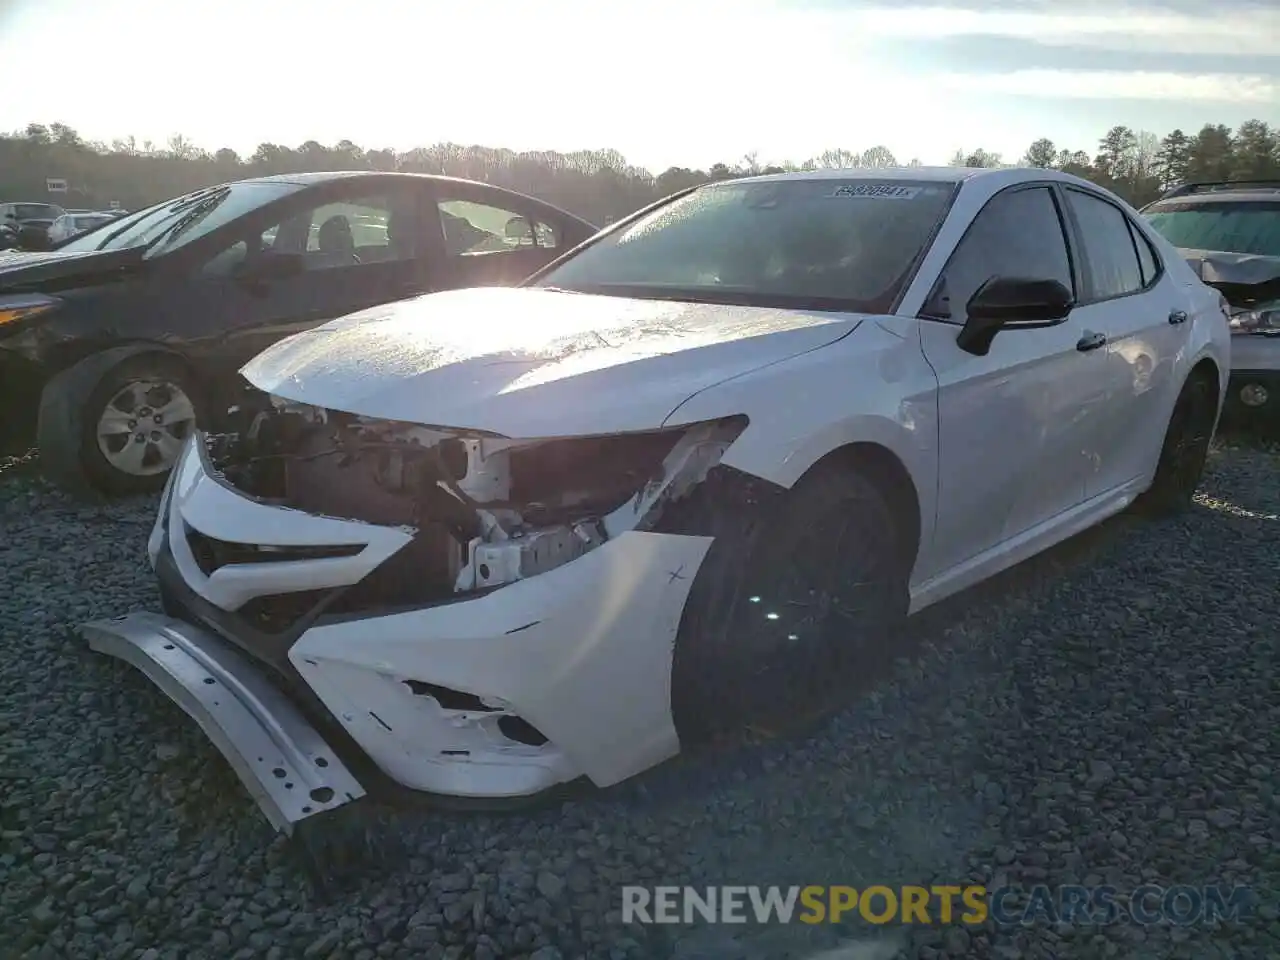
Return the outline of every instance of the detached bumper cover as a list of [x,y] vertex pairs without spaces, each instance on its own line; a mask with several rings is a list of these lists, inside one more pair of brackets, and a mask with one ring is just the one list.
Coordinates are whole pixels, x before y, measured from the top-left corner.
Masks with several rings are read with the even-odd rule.
[[290,833],[297,822],[363,797],[366,791],[295,706],[262,675],[261,671],[213,635],[182,621],[148,612],[84,624],[80,630],[93,650],[125,660],[140,670],[195,721],[226,758],[272,825],[281,832]]

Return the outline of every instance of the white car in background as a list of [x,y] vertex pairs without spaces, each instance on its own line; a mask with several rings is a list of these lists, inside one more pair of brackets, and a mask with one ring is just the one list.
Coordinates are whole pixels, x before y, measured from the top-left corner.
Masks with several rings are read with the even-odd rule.
[[97,227],[117,218],[114,213],[100,212],[70,212],[55,219],[48,230],[50,243],[58,243]]
[[171,476],[148,547],[166,614],[141,612],[84,626],[92,648],[131,661],[195,718],[226,756],[270,820],[286,833],[371,791],[407,790],[477,801],[528,799],[580,778],[607,787],[703,741],[750,725],[775,730],[838,705],[869,652],[889,642],[904,618],[1139,502],[1160,515],[1189,507],[1223,401],[1232,340],[1218,296],[1132,208],[1099,187],[1050,169],[820,171],[715,183],[678,194],[603,231],[518,288],[444,292],[363,311],[274,344],[241,371],[250,386],[236,427],[192,437]]

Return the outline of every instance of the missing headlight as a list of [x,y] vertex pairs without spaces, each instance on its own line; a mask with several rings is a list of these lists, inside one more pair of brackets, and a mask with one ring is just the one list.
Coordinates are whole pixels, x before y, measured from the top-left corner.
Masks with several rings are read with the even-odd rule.
[[[414,544],[401,553],[418,555],[410,566],[448,578],[451,593],[490,588],[537,575],[568,563],[628,530],[650,528],[666,505],[695,487],[747,425],[743,416],[661,430],[591,437],[512,440],[441,428],[366,419],[349,414],[275,401],[271,410],[245,405],[236,430],[209,438],[210,457],[225,481],[248,495],[314,514],[414,530]],[[411,569],[394,592],[399,603],[413,594]],[[421,552],[427,542],[440,562],[426,564]]]

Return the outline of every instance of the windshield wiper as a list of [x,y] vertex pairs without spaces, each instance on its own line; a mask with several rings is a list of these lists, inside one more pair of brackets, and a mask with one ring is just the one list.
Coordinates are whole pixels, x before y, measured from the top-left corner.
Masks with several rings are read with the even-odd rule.
[[170,205],[156,209],[149,213],[135,220],[128,216],[124,218],[127,222],[104,236],[94,250],[103,250],[116,238],[135,229],[141,224],[160,215],[177,212],[192,204],[198,203],[210,195],[208,190],[200,192],[196,195],[183,198]]
[[171,242],[223,201],[231,192],[229,186],[204,194],[186,203],[169,208],[169,212],[185,211],[181,216],[145,245],[144,254],[148,253],[163,242]]

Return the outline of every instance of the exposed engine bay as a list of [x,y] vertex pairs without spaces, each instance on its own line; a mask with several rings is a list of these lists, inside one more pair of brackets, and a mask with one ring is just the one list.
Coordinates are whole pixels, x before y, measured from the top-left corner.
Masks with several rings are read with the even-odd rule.
[[747,423],[739,417],[642,433],[588,437],[514,440],[476,432],[377,420],[283,400],[254,391],[229,412],[225,431],[205,435],[210,462],[223,483],[259,500],[312,514],[403,528],[415,540],[392,560],[400,575],[380,577],[381,603],[418,603],[495,587],[537,575],[571,561],[628,530],[646,530],[657,520],[665,505],[683,496],[703,480]]

